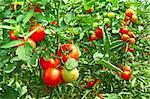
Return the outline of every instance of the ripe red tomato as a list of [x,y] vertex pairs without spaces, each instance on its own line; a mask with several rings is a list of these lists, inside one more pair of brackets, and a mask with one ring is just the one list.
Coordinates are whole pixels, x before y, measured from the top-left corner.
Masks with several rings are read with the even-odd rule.
[[61,83],[65,83],[65,81],[63,79],[62,74],[63,68],[62,67],[58,67],[58,69],[61,73]]
[[95,83],[94,81],[91,81],[87,82],[87,87],[91,88],[92,87],[96,84]]
[[131,18],[134,13],[135,12],[131,9],[127,9],[125,13],[127,14],[125,15]]
[[54,59],[50,59],[46,60],[42,55],[40,58],[40,61],[39,61],[42,68],[45,70],[49,68],[53,68],[57,66],[59,64],[57,63],[56,63]]
[[54,87],[58,86],[58,85],[61,81],[61,72],[57,69],[53,68],[49,68],[45,70],[43,74],[43,80],[46,85]]
[[103,32],[101,28],[97,28],[95,32],[97,38],[99,39],[103,38]]
[[57,21],[53,21],[52,24],[58,26],[58,22]]
[[[15,10],[14,4],[11,4],[11,11],[14,12]],[[18,4],[16,4],[16,10],[20,10],[18,9],[22,7]]]
[[122,34],[126,34],[130,31],[126,28],[128,27],[121,27],[120,29],[120,33]]
[[90,10],[86,10],[86,12],[90,13],[93,12],[93,8],[88,9]]
[[[40,26],[42,27],[39,27],[39,29],[33,33],[30,37],[32,39],[36,42],[40,42],[41,41],[45,38],[46,34],[44,31],[44,29],[45,31],[44,26]],[[34,24],[36,25],[30,28],[30,32],[35,29],[39,26],[41,25],[38,24]]]
[[34,4],[30,4],[28,7],[28,10],[30,10],[30,7],[33,6],[34,8],[34,12],[37,12],[42,13],[42,10],[39,8],[41,7],[39,7]]
[[131,72],[131,68],[128,66],[124,66],[123,69],[124,71],[128,71]]
[[14,31],[15,30],[11,30],[9,33],[10,39],[13,40],[18,40],[18,35],[17,37]]
[[95,32],[94,35],[93,33],[89,39],[89,41],[93,42],[93,41],[97,39]]
[[130,21],[130,17],[126,16],[124,20],[124,21],[129,22]]
[[63,44],[58,51],[58,55],[60,58],[61,56],[64,63],[69,59],[67,58],[73,58],[77,60],[78,60],[79,56],[79,50],[72,44]]
[[121,78],[122,78],[127,81],[131,79],[131,73],[128,71],[123,71],[125,72],[121,73]]
[[130,44],[135,44],[136,41],[135,38],[130,38],[129,41]]
[[128,51],[133,52],[134,52],[134,48],[129,47],[128,50]]
[[131,20],[131,22],[135,23],[138,19],[139,18],[135,15],[132,15]]
[[55,63],[55,67],[58,67],[60,63],[60,62],[59,58],[56,58],[54,59]]
[[121,40],[124,42],[128,41],[129,37],[130,38],[127,34],[123,34],[121,37]]

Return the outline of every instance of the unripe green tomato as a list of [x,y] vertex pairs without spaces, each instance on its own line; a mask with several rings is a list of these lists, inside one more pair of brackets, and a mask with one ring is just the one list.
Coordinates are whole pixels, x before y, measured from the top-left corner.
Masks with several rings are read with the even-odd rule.
[[113,12],[109,12],[108,14],[108,18],[112,19],[115,18],[115,13]]
[[105,13],[103,13],[104,18],[108,17],[108,15],[105,11]]
[[111,24],[111,20],[108,18],[104,18],[104,23]]
[[62,77],[65,82],[71,82],[77,80],[79,76],[79,70],[76,68],[75,68],[72,70],[67,70],[65,67],[62,71]]
[[99,23],[98,22],[94,22],[93,24],[93,28],[97,28],[99,25]]

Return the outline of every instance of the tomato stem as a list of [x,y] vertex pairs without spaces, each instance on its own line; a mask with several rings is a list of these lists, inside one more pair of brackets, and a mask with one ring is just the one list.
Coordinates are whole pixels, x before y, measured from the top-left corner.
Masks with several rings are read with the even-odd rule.
[[[53,0],[55,5],[55,8],[57,13],[55,14],[57,14],[57,18],[58,26],[59,28],[59,15],[60,5],[61,1],[58,2],[58,7],[56,4],[56,0]],[[59,38],[58,33],[57,31],[55,35],[56,39],[56,42],[55,42],[57,49],[56,48],[56,53],[57,55],[57,51],[59,46]]]

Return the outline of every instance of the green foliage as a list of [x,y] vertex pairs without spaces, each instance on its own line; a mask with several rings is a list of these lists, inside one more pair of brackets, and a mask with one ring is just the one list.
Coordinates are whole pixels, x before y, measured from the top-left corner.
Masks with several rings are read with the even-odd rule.
[[[141,2],[141,0],[125,0],[0,0],[0,99],[14,99],[18,98],[29,99],[33,98],[68,99],[98,99],[103,96],[106,99],[149,99],[150,95],[150,47],[150,35],[149,37],[150,28],[149,21],[150,17],[149,13],[150,7],[150,2],[147,0]],[[42,80],[42,69],[39,63],[39,57],[43,54],[47,59],[57,57],[57,51],[61,44],[66,44],[68,43],[72,43],[76,45],[80,51],[79,60],[77,60],[70,58],[64,65],[61,60],[61,67],[66,68],[70,70],[77,67],[79,69],[80,75],[79,79],[71,83],[61,84],[55,88],[45,86]],[[119,30],[125,17],[125,10],[128,8],[132,8],[138,17],[138,21],[135,23],[131,23],[127,28],[135,33],[137,43],[129,46],[135,49],[133,53],[125,50],[128,45],[128,43],[120,41],[121,35]],[[37,48],[32,48],[31,44],[25,43],[23,46],[15,47],[24,43],[22,40],[10,40],[9,35],[9,30],[17,30],[19,38],[29,38],[40,26],[44,26],[46,34],[46,36],[44,40],[40,42],[36,42]],[[126,81],[120,77],[121,76],[115,72],[118,71],[123,72],[118,66],[120,65],[124,66],[126,65],[131,67],[132,78],[128,81]],[[97,23],[103,30],[103,39],[98,39],[92,42],[89,41],[89,37],[95,32],[95,26],[93,29],[93,23]],[[98,78],[101,81],[97,83],[92,88],[88,88],[86,84],[87,82]],[[41,9],[42,13],[34,12],[34,6],[30,6],[30,10],[27,9],[32,2]],[[110,20],[106,20],[108,12],[115,12],[115,18]],[[29,33],[30,27],[36,25],[34,24],[38,23],[41,25]],[[91,8],[94,8],[92,13],[85,12]],[[59,25],[53,25],[52,21],[57,21]],[[14,11],[11,10],[11,4],[14,3]],[[107,22],[110,26],[108,29],[106,26]],[[55,56],[49,56],[54,52]]]

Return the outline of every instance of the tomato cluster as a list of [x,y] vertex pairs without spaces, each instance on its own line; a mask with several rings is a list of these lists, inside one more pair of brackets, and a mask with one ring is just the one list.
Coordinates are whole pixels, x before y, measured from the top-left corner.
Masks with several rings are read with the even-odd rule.
[[69,70],[63,66],[61,65],[65,65],[65,64],[69,58],[73,58],[77,60],[78,60],[79,56],[79,51],[75,45],[71,44],[63,44],[58,50],[58,54],[56,55],[49,55],[52,57],[54,56],[56,58],[53,58],[55,59],[51,58],[47,59],[42,56],[41,55],[40,60],[39,62],[41,66],[44,71],[43,75],[43,79],[44,83],[48,86],[54,87],[58,86],[62,81],[62,83],[67,82],[71,82],[78,79],[79,75],[79,72],[77,68],[75,68],[71,70]]
[[[71,44],[62,44],[58,50],[57,53],[57,55],[49,55],[50,58],[48,59],[44,56],[46,55],[41,55],[40,60],[39,58],[39,63],[41,66],[43,70],[43,79],[44,83],[48,86],[54,87],[58,86],[61,82],[71,82],[78,79],[79,75],[79,70],[76,68],[71,69],[73,70],[69,70],[64,66],[67,61],[70,58],[74,58],[72,59],[78,60],[79,56],[79,50],[75,45]],[[18,47],[21,46],[25,46],[26,43],[28,43],[34,48],[36,48],[36,43],[41,42],[46,37],[45,28],[45,27],[36,22],[35,21],[33,17],[30,20],[30,21],[32,24],[29,30],[29,38],[25,39],[26,38],[19,37],[19,35],[18,35],[20,31],[18,30],[11,30],[9,35],[11,40],[20,40],[20,39],[24,42],[21,44],[17,45]],[[42,11],[40,8],[33,4],[30,4],[28,7],[28,11],[32,8],[30,7],[34,7],[34,12],[40,13],[41,15]],[[54,21],[50,24],[57,26],[58,26],[58,22],[56,21]],[[11,6],[12,11],[14,11],[14,5]],[[46,46],[43,50],[45,51],[46,50]]]
[[121,77],[122,78],[127,81],[131,79],[131,68],[128,66],[126,66],[122,67],[124,66],[119,66],[120,69],[123,70],[123,73],[119,72],[119,73]]
[[[129,31],[128,26],[132,21],[133,23],[137,21],[137,19],[138,19],[136,15],[135,16],[135,12],[131,9],[127,9],[125,13],[126,15],[124,21],[121,23],[123,23],[121,29],[120,27],[121,39],[123,42],[128,42],[129,44],[128,49],[127,47],[127,51],[134,52],[134,48],[129,47],[131,46],[129,45],[134,44],[136,43],[136,39],[134,38],[136,38],[134,32],[133,31]],[[136,18],[134,17],[136,16]]]
[[[40,42],[41,41],[45,38],[46,34],[44,31],[44,29],[45,31],[44,26],[40,26],[40,24],[36,23],[35,25],[30,27],[29,33],[33,32],[28,39],[23,38],[18,36],[18,35],[20,31],[18,30],[11,30],[9,35],[11,40],[19,40],[19,39],[23,40],[23,43],[21,45],[26,45],[24,44],[28,42],[34,49],[36,46],[36,42]],[[34,7],[34,12],[42,13],[42,10],[40,8],[33,4],[31,4],[28,6],[28,10],[30,10],[31,7]],[[13,12],[14,10],[14,4],[12,4],[11,9]],[[34,19],[32,18],[30,19],[31,23]],[[16,5],[16,7],[18,6],[20,5]],[[19,46],[20,46],[20,45],[16,45]]]
[[98,39],[102,39],[103,37],[103,33],[102,28],[98,27],[97,27],[95,31],[95,33],[94,33],[90,36],[89,41],[91,41],[91,42]]

